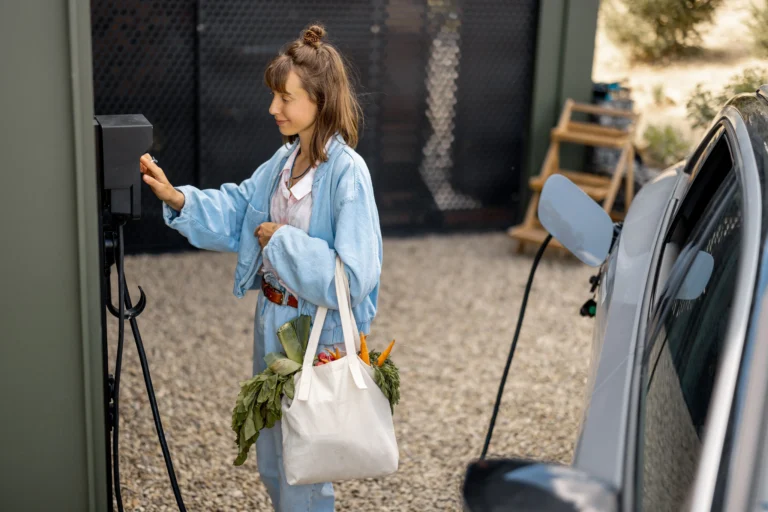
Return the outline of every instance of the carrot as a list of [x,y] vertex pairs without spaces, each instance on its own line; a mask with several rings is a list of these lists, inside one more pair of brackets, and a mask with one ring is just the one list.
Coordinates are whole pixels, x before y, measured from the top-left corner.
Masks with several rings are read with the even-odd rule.
[[378,359],[377,364],[380,368],[382,366],[387,358],[391,352],[395,342],[394,338],[383,353],[382,352]]
[[370,357],[367,345],[366,339],[366,335],[360,332],[360,337],[361,345],[360,343],[361,351],[360,357],[366,364],[370,366]]
[[341,357],[341,355],[338,347],[335,347],[335,353],[336,359],[340,359]]

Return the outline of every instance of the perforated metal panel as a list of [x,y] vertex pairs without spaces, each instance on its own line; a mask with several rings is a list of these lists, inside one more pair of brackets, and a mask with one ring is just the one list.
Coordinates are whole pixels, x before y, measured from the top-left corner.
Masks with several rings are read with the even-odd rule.
[[386,26],[381,109],[381,175],[376,183],[383,223],[430,229],[457,227],[498,227],[513,221],[518,207],[520,180],[530,113],[537,2],[500,0],[486,1],[433,0],[428,2],[389,1]]
[[426,183],[439,210],[458,209],[471,209],[481,206],[479,202],[456,191],[452,185],[451,178],[454,169],[455,125],[456,108],[459,95],[457,90],[462,47],[461,41],[462,20],[459,15],[459,9],[457,0],[446,0],[428,4],[428,24],[429,50],[426,71],[428,134],[420,167],[421,178]]
[[240,181],[251,174],[258,166],[272,156],[281,144],[281,138],[273,117],[268,112],[271,97],[263,79],[265,67],[285,44],[299,37],[302,29],[312,21],[321,21],[325,26],[330,39],[352,63],[352,70],[363,84],[368,83],[371,42],[372,10],[369,0],[347,0],[342,3],[311,1],[269,2],[200,0],[199,37],[200,67],[200,105],[201,187],[218,187],[223,181]]
[[[271,96],[263,83],[264,68],[284,44],[298,37],[303,27],[316,20],[326,26],[329,38],[349,59],[366,118],[358,150],[371,170],[383,230],[410,232],[458,227],[471,228],[506,227],[516,221],[530,106],[537,7],[536,0],[414,0],[284,1],[218,0],[154,1],[124,0],[92,3],[96,112],[100,114],[142,113],[155,125],[155,153],[173,184],[191,184],[203,188],[217,188],[224,182],[241,182],[276,151],[282,140],[268,109]],[[160,203],[145,189],[143,221],[127,227],[130,250],[147,250],[189,246],[176,234],[162,225]]]
[[455,163],[452,169],[453,184],[457,191],[467,195],[483,206],[489,207],[516,204],[528,131],[529,115],[532,98],[532,84],[537,18],[537,2],[520,0],[468,0],[463,2],[459,17],[461,25],[461,54],[459,67],[456,121]]
[[[134,0],[93,0],[91,4],[94,98],[94,114],[101,115],[142,113],[153,125],[154,143],[151,152],[157,158],[172,184],[196,183],[197,138],[196,35],[196,2],[192,0],[145,2]],[[125,237],[128,253],[142,250],[159,251],[188,246],[186,240],[163,224],[161,204],[147,186],[142,188],[142,221],[126,224]]]
[[380,90],[377,95],[380,110],[377,119],[379,152],[376,156],[378,161],[374,183],[382,226],[395,227],[416,227],[434,220],[428,214],[437,212],[431,195],[419,173],[419,166],[422,161],[426,126],[425,76],[424,72],[427,62],[428,41],[426,31],[427,2],[407,0],[389,0],[386,4],[381,27],[382,47]]

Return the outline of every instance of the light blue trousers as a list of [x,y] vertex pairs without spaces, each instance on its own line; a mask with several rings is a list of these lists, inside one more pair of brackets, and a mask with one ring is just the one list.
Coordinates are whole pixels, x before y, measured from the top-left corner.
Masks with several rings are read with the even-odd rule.
[[[282,458],[282,439],[281,422],[277,422],[274,428],[262,430],[256,442],[257,462],[261,479],[267,488],[275,510],[279,512],[334,512],[334,491],[331,483],[307,485],[289,485],[285,477]],[[254,323],[254,355],[253,368],[254,374],[264,371],[267,367],[263,357],[270,352],[283,351],[276,334],[278,327],[298,316],[298,309],[287,306],[281,306],[268,301],[260,290],[259,293]]]

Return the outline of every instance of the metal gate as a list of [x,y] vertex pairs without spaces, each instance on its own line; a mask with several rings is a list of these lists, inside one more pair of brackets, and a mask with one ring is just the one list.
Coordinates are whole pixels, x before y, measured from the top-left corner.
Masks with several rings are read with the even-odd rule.
[[[154,152],[174,185],[191,184],[203,188],[218,188],[223,182],[241,182],[274,153],[281,139],[268,112],[270,97],[263,83],[263,70],[282,45],[298,37],[303,27],[317,20],[326,26],[330,39],[349,59],[366,119],[358,150],[370,167],[383,231],[390,234],[461,229],[481,230],[507,227],[517,221],[525,144],[529,123],[538,5],[535,0],[314,0],[272,2],[245,0],[128,0],[91,1],[95,114],[143,113],[155,126]],[[126,241],[132,252],[158,252],[190,247],[180,235],[164,226],[158,199],[145,187],[140,222],[127,226]]]

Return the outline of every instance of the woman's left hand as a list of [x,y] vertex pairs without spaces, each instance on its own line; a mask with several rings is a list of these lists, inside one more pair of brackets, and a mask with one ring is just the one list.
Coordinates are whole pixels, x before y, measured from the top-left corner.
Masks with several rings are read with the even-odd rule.
[[264,222],[257,228],[254,234],[258,237],[260,246],[263,248],[266,246],[273,235],[284,224],[279,224],[271,222]]

